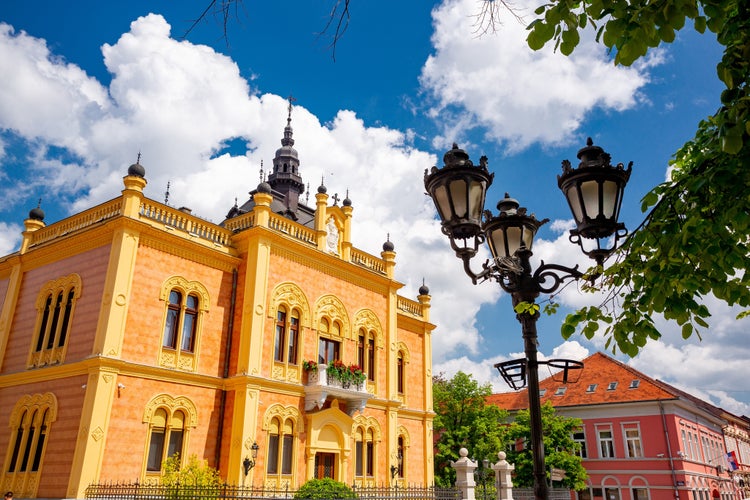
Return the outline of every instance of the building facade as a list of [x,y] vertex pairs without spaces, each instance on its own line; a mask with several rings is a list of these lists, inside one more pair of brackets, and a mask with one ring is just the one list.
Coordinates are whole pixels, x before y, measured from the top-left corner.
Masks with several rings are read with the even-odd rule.
[[[19,251],[0,259],[0,489],[14,491],[17,498],[82,498],[88,484],[113,481],[158,481],[166,458],[175,456],[184,461],[193,455],[219,470],[223,479],[234,484],[295,488],[314,477],[329,477],[351,484],[432,483],[432,423],[430,295],[423,285],[415,301],[398,295],[402,284],[394,279],[396,256],[393,244],[387,240],[379,257],[354,248],[351,238],[354,208],[348,197],[341,204],[320,185],[311,208],[299,199],[304,190],[292,134],[291,109],[271,173],[240,207],[236,202],[220,225],[145,197],[146,173],[139,161],[128,169],[121,196],[48,226],[39,207],[30,212]],[[327,364],[351,378],[353,370],[365,380],[338,380]]]
[[[580,445],[579,453],[589,476],[587,489],[576,493],[577,500],[740,500],[750,496],[746,486],[750,469],[748,430],[750,423],[746,417],[737,417],[662,382],[654,379],[602,353],[597,353],[585,359],[581,376],[575,384],[561,384],[552,376],[540,381],[540,397],[543,404],[549,402],[561,415],[581,419],[583,425],[573,437]],[[511,411],[528,408],[527,391],[523,392],[495,394],[487,401]]]

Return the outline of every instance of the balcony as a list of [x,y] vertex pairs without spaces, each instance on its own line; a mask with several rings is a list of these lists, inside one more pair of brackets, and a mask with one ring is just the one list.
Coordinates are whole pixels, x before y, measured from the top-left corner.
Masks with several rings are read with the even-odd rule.
[[346,413],[352,417],[356,411],[363,412],[367,401],[373,396],[365,390],[366,382],[355,384],[341,381],[340,379],[327,374],[328,365],[319,363],[317,371],[308,371],[305,387],[305,411],[309,412],[315,409],[321,409],[329,397],[337,399],[346,404]]

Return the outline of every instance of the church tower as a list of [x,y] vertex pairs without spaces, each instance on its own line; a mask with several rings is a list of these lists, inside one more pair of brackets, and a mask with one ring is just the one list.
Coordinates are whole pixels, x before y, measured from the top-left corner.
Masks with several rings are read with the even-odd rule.
[[294,142],[291,124],[292,103],[294,99],[290,95],[289,99],[287,125],[284,130],[284,136],[281,140],[282,147],[277,150],[273,162],[273,170],[267,180],[273,190],[283,195],[286,208],[284,215],[296,221],[296,214],[299,202],[299,197],[304,191],[304,186],[299,171],[299,160],[297,151],[293,148]]

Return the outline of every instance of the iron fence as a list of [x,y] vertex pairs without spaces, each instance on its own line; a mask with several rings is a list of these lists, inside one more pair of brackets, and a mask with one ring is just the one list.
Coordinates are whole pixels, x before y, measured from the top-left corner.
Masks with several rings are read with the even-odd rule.
[[[169,487],[157,484],[142,484],[136,483],[118,483],[92,484],[85,490],[85,498],[91,500],[260,500],[293,498],[296,491],[288,488],[271,488],[223,484],[216,487],[201,487],[178,485]],[[352,486],[359,500],[461,500],[461,491],[456,488],[446,488],[407,485],[398,487],[384,486]]]

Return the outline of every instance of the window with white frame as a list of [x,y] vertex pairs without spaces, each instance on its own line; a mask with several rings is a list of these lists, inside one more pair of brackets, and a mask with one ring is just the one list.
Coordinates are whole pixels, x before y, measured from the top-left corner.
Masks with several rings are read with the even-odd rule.
[[585,433],[583,429],[580,429],[572,434],[572,440],[580,446],[575,452],[575,454],[582,458],[587,458],[587,451],[586,446]]
[[641,458],[644,456],[642,446],[639,427],[637,423],[632,423],[628,424],[623,424],[623,431],[626,455],[629,458]]
[[602,427],[597,429],[597,436],[599,448],[599,454],[600,458],[615,458],[613,433],[611,427]]

